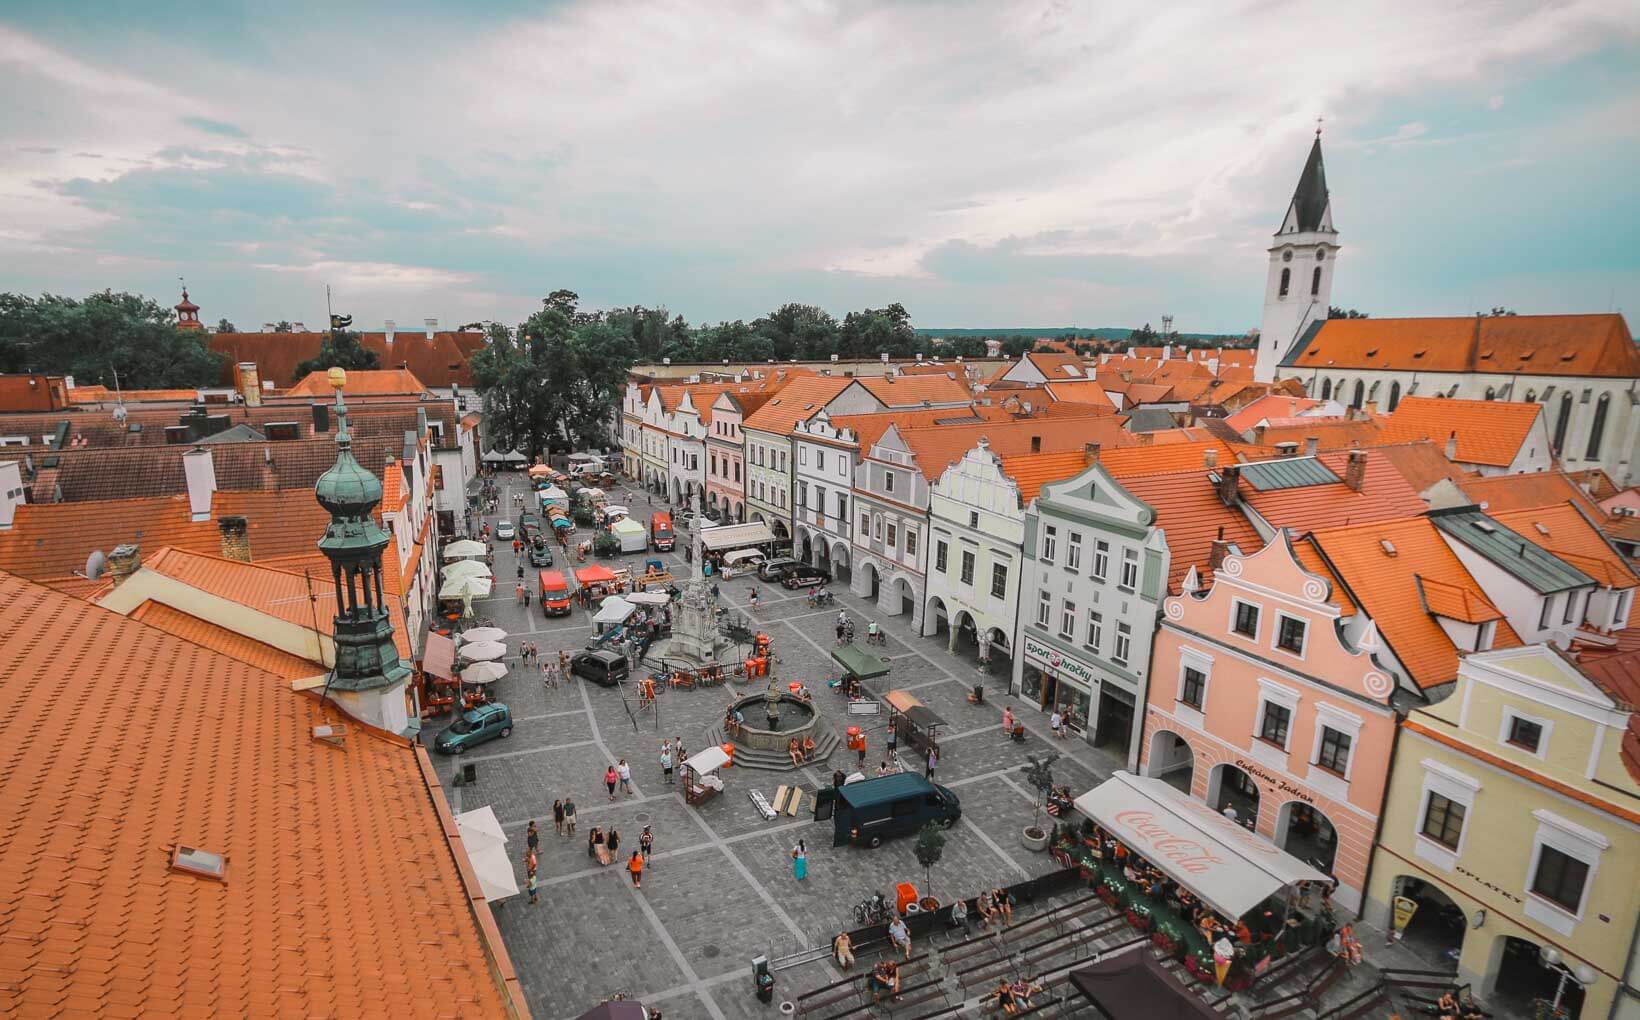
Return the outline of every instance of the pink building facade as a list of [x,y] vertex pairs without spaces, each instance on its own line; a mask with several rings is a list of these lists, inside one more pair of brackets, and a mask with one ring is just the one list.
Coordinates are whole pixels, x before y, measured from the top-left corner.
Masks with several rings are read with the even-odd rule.
[[1379,639],[1371,622],[1360,615],[1346,616],[1329,600],[1331,582],[1304,569],[1283,531],[1261,551],[1247,556],[1228,555],[1207,590],[1198,590],[1194,569],[1185,577],[1182,595],[1166,598],[1154,645],[1140,757],[1142,774],[1163,778],[1340,880],[1335,903],[1359,913],[1393,746],[1395,716],[1389,704],[1395,681],[1372,658]]
[[713,406],[706,437],[706,502],[708,507],[721,510],[723,520],[744,522],[746,518],[744,493],[743,438],[741,427],[745,411],[733,394],[723,393],[718,396]]

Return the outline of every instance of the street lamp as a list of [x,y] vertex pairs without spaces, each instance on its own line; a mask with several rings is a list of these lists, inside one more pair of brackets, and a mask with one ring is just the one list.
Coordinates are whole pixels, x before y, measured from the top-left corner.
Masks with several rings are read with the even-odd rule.
[[1551,1016],[1558,1016],[1567,981],[1572,981],[1584,988],[1591,986],[1598,978],[1598,972],[1586,964],[1581,962],[1573,966],[1567,964],[1559,950],[1552,946],[1544,946],[1539,948],[1539,956],[1544,965],[1558,972],[1559,976],[1556,993],[1551,1008]]

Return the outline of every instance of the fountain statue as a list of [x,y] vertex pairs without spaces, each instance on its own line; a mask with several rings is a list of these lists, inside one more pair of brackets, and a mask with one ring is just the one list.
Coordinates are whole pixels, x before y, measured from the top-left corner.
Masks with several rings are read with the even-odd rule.
[[663,658],[680,658],[699,665],[718,661],[720,650],[730,643],[719,634],[715,603],[703,572],[702,520],[699,490],[693,494],[694,519],[691,523],[691,572],[675,609],[671,640],[663,654]]
[[771,680],[765,692],[764,697],[766,704],[766,713],[770,730],[779,731],[780,714],[779,708],[782,698],[782,693],[777,686],[775,681]]

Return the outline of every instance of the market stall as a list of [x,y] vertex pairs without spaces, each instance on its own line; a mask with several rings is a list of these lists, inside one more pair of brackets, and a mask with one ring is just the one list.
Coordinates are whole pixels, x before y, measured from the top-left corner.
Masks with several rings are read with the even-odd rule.
[[884,695],[884,700],[893,711],[890,722],[901,741],[925,756],[931,748],[938,751],[937,728],[946,724],[944,720],[908,691],[890,691]]
[[698,752],[682,763],[681,769],[686,801],[690,804],[699,804],[722,792],[724,785],[718,770],[731,762],[730,756],[722,747],[712,746]]
[[863,682],[887,675],[890,669],[889,659],[858,645],[850,643],[831,651],[831,659],[841,668],[841,675],[836,683],[848,697],[856,698],[864,696]]
[[602,602],[593,620],[597,635],[602,635],[610,630],[624,626],[637,610],[637,606],[622,596],[615,595],[606,597]]
[[576,568],[574,572],[577,583],[582,593],[583,602],[590,606],[591,600],[598,599],[611,594],[619,594],[624,590],[615,572],[604,566],[597,564]]

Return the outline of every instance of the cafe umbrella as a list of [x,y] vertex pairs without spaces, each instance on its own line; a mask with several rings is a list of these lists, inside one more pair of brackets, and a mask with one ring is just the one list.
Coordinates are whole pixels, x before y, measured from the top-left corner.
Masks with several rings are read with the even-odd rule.
[[499,661],[479,661],[462,669],[460,673],[461,680],[464,684],[483,685],[497,681],[505,677],[508,673],[507,667]]
[[459,639],[463,645],[479,642],[493,642],[502,641],[508,636],[506,631],[497,627],[478,627],[462,632]]
[[452,563],[446,564],[441,570],[441,577],[447,584],[471,577],[492,578],[493,574],[491,568],[484,563],[476,560],[459,560]]
[[480,641],[462,645],[458,650],[459,655],[469,662],[491,661],[503,659],[507,650],[505,645],[499,642],[491,641]]
[[466,559],[486,556],[489,550],[484,543],[468,539],[453,541],[445,547],[442,556],[445,561]]

